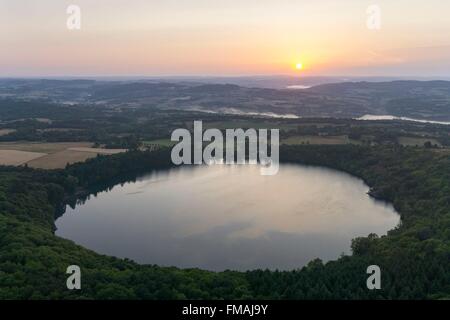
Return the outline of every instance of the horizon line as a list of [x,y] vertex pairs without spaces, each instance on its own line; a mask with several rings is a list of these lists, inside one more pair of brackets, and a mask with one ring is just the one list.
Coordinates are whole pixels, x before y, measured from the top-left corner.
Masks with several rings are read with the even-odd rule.
[[450,76],[436,75],[419,76],[407,75],[326,75],[301,75],[279,74],[256,74],[234,75],[223,75],[219,74],[215,75],[198,75],[200,74],[184,75],[169,74],[167,75],[22,75],[16,75],[0,76],[0,79],[36,79],[34,80],[43,79],[41,80],[50,79],[76,79],[80,80],[87,79],[101,79],[114,78],[121,79],[119,78],[140,79],[144,80],[147,79],[170,79],[168,78],[177,79],[201,79],[222,78],[224,79],[231,78],[295,78],[299,80],[303,79],[320,78],[346,78],[367,78],[406,79],[433,79],[437,80],[446,79],[450,79]]

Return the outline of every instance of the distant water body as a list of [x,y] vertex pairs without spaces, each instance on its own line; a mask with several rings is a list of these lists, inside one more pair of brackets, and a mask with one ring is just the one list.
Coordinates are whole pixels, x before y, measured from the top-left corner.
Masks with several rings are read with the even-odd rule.
[[294,114],[279,114],[271,112],[247,112],[232,108],[227,108],[222,111],[222,112],[226,114],[242,115],[251,116],[257,116],[273,118],[288,119],[296,119],[300,118],[300,117]]
[[286,87],[287,89],[298,90],[302,90],[311,88],[313,86],[303,85],[290,85]]
[[399,223],[399,216],[390,204],[373,199],[367,193],[369,189],[363,181],[345,173],[325,168],[294,165],[281,165],[279,173],[274,176],[261,176],[258,166],[217,166],[183,167],[166,171],[160,171],[143,177],[136,182],[116,186],[108,192],[102,192],[72,209],[68,207],[66,213],[56,221],[56,234],[103,254],[132,259],[138,262],[165,266],[196,267],[211,270],[245,270],[261,268],[288,270],[300,268],[313,259],[320,258],[325,261],[338,258],[342,253],[349,254],[352,237],[365,236],[371,233],[384,234]]
[[212,110],[200,108],[192,108],[188,110],[190,111],[201,112],[215,114],[241,115],[246,116],[254,116],[271,118],[290,119],[299,119],[300,117],[294,114],[279,114],[271,112],[262,112],[244,111],[234,108],[221,108],[217,110]]
[[411,121],[423,123],[439,124],[446,125],[450,125],[450,122],[440,121],[425,120],[421,119],[417,119],[405,117],[400,117],[389,115],[365,115],[363,116],[355,119],[358,120],[398,120]]

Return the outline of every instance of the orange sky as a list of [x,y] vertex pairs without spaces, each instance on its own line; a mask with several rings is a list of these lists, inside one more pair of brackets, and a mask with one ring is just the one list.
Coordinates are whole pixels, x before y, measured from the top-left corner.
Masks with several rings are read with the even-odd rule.
[[[381,29],[375,31],[367,28],[367,7],[374,2],[362,0],[318,1],[286,0],[154,0],[150,1],[100,0],[53,0],[0,0],[0,76],[68,76],[91,75],[234,75],[259,74],[346,75],[427,75],[450,75],[450,19],[446,16],[450,10],[450,2],[438,0],[421,1],[417,0],[376,1],[381,11]],[[71,31],[66,28],[66,7],[75,3],[81,8],[81,30]],[[294,68],[297,63],[302,63],[303,68],[300,72]]]

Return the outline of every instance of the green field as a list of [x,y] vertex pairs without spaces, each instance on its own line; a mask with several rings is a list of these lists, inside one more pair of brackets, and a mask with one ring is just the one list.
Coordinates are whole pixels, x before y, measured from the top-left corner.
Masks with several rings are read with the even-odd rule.
[[172,141],[169,139],[155,139],[157,140],[143,141],[143,145],[144,147],[148,146],[155,145],[162,147],[169,147],[173,146],[177,143],[176,141]]
[[362,144],[358,141],[350,139],[346,136],[293,136],[282,140],[280,144],[291,145],[299,145],[303,144],[320,145],[332,145],[353,144]]
[[414,146],[423,147],[426,142],[430,142],[432,145],[436,145],[440,147],[442,146],[440,142],[435,139],[431,138],[426,138],[408,137],[399,137],[398,139],[398,143],[405,146]]

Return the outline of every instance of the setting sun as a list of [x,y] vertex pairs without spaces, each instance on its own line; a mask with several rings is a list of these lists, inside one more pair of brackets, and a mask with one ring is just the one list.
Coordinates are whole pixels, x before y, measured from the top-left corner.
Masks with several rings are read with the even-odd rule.
[[297,71],[298,70],[302,70],[303,68],[303,64],[301,63],[297,63],[296,66]]

